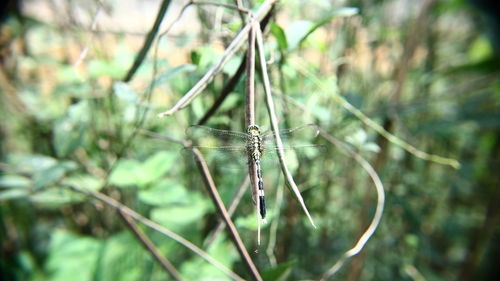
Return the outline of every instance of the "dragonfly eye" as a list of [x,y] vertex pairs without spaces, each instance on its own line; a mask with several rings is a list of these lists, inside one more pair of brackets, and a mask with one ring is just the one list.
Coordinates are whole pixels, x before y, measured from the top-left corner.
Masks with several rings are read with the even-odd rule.
[[247,133],[250,134],[258,134],[260,133],[260,129],[259,126],[255,125],[249,125],[247,129]]

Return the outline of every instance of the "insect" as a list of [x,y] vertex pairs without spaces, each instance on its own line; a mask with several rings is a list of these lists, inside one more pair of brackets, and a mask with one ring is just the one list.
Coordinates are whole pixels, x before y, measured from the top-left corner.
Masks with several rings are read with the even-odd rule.
[[[264,181],[262,175],[262,161],[266,159],[276,159],[278,147],[274,144],[274,132],[261,133],[260,127],[256,125],[252,125],[248,126],[246,132],[240,132],[216,129],[204,126],[192,125],[186,131],[186,135],[194,142],[193,146],[203,151],[217,151],[216,154],[221,155],[229,154],[236,155],[237,159],[242,159],[249,163],[255,164],[257,179],[257,194],[255,194],[254,202],[258,199],[259,213],[264,222],[266,218],[266,204],[264,190]],[[296,128],[280,130],[279,133],[282,138],[288,139],[300,132],[300,136],[315,137],[319,134],[316,125],[305,125]],[[308,144],[306,145],[294,143],[288,141],[283,147],[283,151],[310,148],[314,150],[321,147],[321,145]]]

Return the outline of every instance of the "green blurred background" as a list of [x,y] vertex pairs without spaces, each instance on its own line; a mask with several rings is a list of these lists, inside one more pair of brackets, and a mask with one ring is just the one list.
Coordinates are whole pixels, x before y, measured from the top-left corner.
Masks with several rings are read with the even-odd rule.
[[[68,186],[102,192],[207,250],[216,259],[245,278],[250,278],[231,241],[224,232],[207,248],[207,244],[219,220],[196,168],[181,152],[181,145],[144,134],[143,129],[176,139],[185,139],[185,129],[201,119],[236,72],[247,48],[240,49],[191,106],[161,120],[155,115],[173,106],[219,58],[242,26],[242,16],[236,11],[212,5],[191,5],[170,31],[153,45],[132,79],[125,79],[163,2],[167,10],[159,32],[165,31],[177,18],[186,1],[73,1],[29,0],[3,1],[0,34],[0,90],[1,94],[0,161],[0,268],[1,280],[171,280],[134,236],[115,210],[96,200],[69,190]],[[282,128],[314,123],[365,157],[373,166],[385,186],[386,202],[381,224],[363,251],[338,272],[332,280],[497,280],[500,255],[500,67],[499,15],[489,1],[444,0],[290,1],[278,2],[264,34],[275,103]],[[296,155],[288,163],[318,228],[312,227],[275,166],[264,168],[270,222],[262,228],[262,244],[257,246],[255,209],[247,189],[232,219],[265,280],[317,280],[347,250],[351,248],[369,224],[376,206],[376,191],[366,172],[340,149],[319,138],[313,141],[327,146],[323,153]],[[171,239],[141,225],[143,230],[186,280],[231,280],[227,276]],[[391,133],[423,151],[459,160],[460,169],[419,159],[385,139],[338,103],[337,94]],[[211,127],[244,132],[245,74],[206,125]],[[206,158],[223,200],[228,206],[244,178],[244,170],[225,169]],[[258,74],[256,118],[265,130],[271,127]],[[256,9],[263,1],[241,1],[245,7]],[[234,5],[239,1],[220,1]]]

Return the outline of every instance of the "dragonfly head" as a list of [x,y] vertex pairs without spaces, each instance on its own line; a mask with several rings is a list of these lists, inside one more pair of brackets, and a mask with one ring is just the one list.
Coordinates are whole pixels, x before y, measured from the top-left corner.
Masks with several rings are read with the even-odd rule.
[[258,126],[254,124],[253,125],[249,125],[247,129],[247,133],[251,135],[253,135],[260,134],[260,130],[259,126]]

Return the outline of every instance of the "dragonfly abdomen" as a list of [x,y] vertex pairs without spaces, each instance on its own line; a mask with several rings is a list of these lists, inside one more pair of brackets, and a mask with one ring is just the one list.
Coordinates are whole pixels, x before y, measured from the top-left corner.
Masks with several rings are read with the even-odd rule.
[[255,159],[255,163],[257,172],[258,188],[258,197],[260,209],[259,210],[262,219],[265,219],[266,215],[266,208],[264,190],[264,186],[262,176],[260,161],[259,159]]

